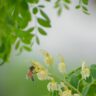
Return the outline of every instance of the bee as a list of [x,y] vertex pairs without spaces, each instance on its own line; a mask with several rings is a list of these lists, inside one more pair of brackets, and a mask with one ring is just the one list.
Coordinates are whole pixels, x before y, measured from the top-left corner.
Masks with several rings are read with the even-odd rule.
[[34,80],[34,75],[33,77],[35,68],[34,66],[30,66],[26,76],[27,78],[32,80],[33,82]]

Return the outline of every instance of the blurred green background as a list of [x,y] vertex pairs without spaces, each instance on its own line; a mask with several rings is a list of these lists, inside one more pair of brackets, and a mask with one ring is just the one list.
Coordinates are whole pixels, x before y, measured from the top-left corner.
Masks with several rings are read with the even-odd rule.
[[47,93],[48,95],[46,84],[48,83],[45,81],[39,81],[36,77],[34,82],[30,81],[32,80],[27,80],[26,77],[26,73],[28,69],[28,66],[27,65],[23,63],[24,64],[17,63],[19,62],[14,62],[14,64],[6,64],[2,66],[0,66],[0,96],[39,96],[37,95],[42,96],[48,96]]
[[[11,55],[10,60],[8,63],[1,66],[0,67],[0,96],[49,96],[49,94],[47,88],[48,81],[42,81],[38,80],[37,76],[35,74],[34,79],[35,79],[34,81],[30,80],[27,80],[26,78],[26,74],[30,65],[31,65],[31,61],[34,60],[39,60],[42,65],[43,63],[43,58],[40,54],[39,51],[34,50],[34,51],[30,53],[25,52],[24,51],[21,55],[17,56],[15,51],[12,51]],[[51,72],[56,76],[54,77],[59,79],[58,80],[63,76],[58,73],[58,70],[55,64],[50,68],[52,69]],[[57,60],[56,61],[57,63]]]
[[[42,96],[46,96],[48,93],[46,85],[48,83],[45,81],[39,81],[35,76],[35,80],[33,83],[31,80],[27,80],[26,78],[26,74],[28,70],[28,69],[31,64],[32,59],[36,60],[37,59],[36,57],[36,53],[32,52],[33,53],[24,52],[20,55],[18,57],[17,53],[19,53],[13,50],[11,54],[10,59],[8,63],[1,66],[0,67],[0,96],[39,96],[37,95]],[[27,56],[30,55],[32,56]]]

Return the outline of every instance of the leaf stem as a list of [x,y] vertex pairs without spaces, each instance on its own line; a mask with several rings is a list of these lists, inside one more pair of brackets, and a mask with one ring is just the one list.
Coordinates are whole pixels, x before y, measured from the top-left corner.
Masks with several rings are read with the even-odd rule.
[[80,82],[84,79],[80,79],[78,83],[77,89],[79,90],[79,88]]
[[83,96],[82,95],[78,89],[77,89],[73,86],[64,78],[64,83],[69,87],[75,91],[79,94],[81,95],[79,96]]

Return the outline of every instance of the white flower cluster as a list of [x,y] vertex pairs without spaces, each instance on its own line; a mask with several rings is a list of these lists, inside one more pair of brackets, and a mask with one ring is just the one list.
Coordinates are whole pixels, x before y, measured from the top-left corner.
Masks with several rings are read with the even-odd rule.
[[52,91],[57,91],[58,89],[58,87],[57,82],[53,81],[52,81],[48,83],[47,87],[49,92],[51,91],[54,92]]
[[[59,83],[58,84],[52,76],[50,76],[50,75],[47,68],[44,68],[39,62],[35,61],[32,62],[32,63],[35,68],[35,71],[39,80],[49,80],[49,82],[47,86],[48,91],[51,92],[57,91],[58,92],[58,96],[81,96],[81,95],[77,90],[77,93],[72,93],[72,92],[69,86],[64,83],[64,81],[63,81]],[[90,69],[86,66],[85,65],[84,61],[82,64],[81,71],[82,79],[86,80],[90,75]],[[42,52],[44,56],[44,60],[45,64],[52,65],[54,60],[53,59],[52,55],[51,55],[47,52],[46,51],[42,51]],[[60,63],[58,65],[58,69],[60,73],[65,73],[66,67],[64,60],[64,59],[61,55],[60,59]]]
[[[80,94],[74,93],[76,94],[72,94],[71,90],[68,89],[66,85],[65,86],[63,82],[60,82],[60,84],[56,83],[58,82],[53,81],[51,82],[49,82],[47,86],[49,92],[58,91],[59,92],[59,96],[80,96]],[[61,89],[64,88],[64,90]]]
[[82,79],[86,79],[85,80],[90,76],[90,70],[85,64],[85,62],[83,62],[82,65],[81,73],[82,77]]

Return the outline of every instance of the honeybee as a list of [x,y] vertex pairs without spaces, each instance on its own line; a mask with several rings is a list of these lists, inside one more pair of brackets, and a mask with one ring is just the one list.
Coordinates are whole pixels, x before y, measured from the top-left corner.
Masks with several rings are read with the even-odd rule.
[[32,80],[33,82],[34,80],[34,75],[33,77],[35,68],[34,66],[30,66],[26,76],[27,78]]

